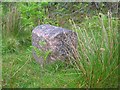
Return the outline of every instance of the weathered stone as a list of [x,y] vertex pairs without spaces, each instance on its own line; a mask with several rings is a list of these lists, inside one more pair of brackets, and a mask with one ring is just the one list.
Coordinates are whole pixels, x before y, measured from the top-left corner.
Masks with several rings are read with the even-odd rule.
[[50,52],[47,58],[45,59],[47,60],[42,59],[45,57],[41,56],[38,56],[34,48],[33,50],[33,54],[34,58],[42,65],[46,60],[47,63],[52,62],[58,60],[62,60],[62,61],[67,59],[71,56],[75,57],[74,53],[75,54],[77,50],[77,34],[74,32],[70,30],[69,30],[59,27],[54,26],[46,24],[45,25],[41,25],[36,27],[32,32],[32,45],[37,48],[37,49],[42,51],[42,53],[46,52],[50,50]]

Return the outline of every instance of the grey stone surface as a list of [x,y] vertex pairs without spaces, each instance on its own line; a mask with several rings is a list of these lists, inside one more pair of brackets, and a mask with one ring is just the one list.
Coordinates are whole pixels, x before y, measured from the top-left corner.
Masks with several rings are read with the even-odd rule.
[[[38,61],[41,65],[45,62],[48,63],[58,60],[62,60],[63,61],[67,59],[72,56],[74,57],[77,50],[77,34],[74,32],[70,30],[65,29],[60,27],[53,26],[51,25],[46,24],[38,26],[32,31],[32,45],[43,52],[46,52],[50,50],[50,52],[46,60],[44,60],[42,56],[38,56],[35,50],[33,48],[33,56],[37,62]],[[40,42],[45,42],[42,44],[40,44]]]

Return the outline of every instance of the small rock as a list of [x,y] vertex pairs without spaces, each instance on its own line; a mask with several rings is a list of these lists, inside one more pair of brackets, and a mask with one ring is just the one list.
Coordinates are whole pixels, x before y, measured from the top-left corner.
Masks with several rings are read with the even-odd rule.
[[65,29],[60,27],[53,26],[51,25],[45,24],[43,25],[37,26],[32,32],[32,43],[33,47],[36,47],[34,48],[33,49],[33,56],[35,59],[37,61],[42,65],[45,63],[43,62],[48,63],[53,62],[57,60],[61,60],[63,61],[70,58],[71,56],[75,58],[75,54],[77,51],[77,34],[74,32],[70,30]]

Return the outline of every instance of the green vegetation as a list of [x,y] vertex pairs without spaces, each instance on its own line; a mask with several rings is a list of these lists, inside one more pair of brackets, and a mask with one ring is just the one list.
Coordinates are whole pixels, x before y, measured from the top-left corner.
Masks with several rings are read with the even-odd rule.
[[[2,68],[3,66],[2,73],[2,88],[40,88],[38,87],[46,88],[117,88],[119,84],[118,83],[118,70],[119,64],[118,60],[119,56],[118,48],[119,44],[118,40],[119,36],[118,31],[118,23],[119,19],[114,12],[112,17],[112,12],[106,13],[109,9],[107,7],[105,3],[100,3],[99,10],[95,9],[94,11],[90,11],[89,16],[87,10],[89,10],[89,3],[40,3],[2,3],[3,11],[2,16],[3,21],[2,26]],[[36,62],[32,56],[32,50],[31,41],[31,32],[34,27],[40,24],[46,24],[46,23],[71,29],[77,33],[78,39],[78,54],[77,63],[73,61],[72,63],[66,64],[65,62],[57,61],[54,63],[45,65],[42,69],[39,64]],[[37,51],[39,56],[42,56],[45,60],[52,51],[41,52]],[[79,17],[76,14],[73,18],[72,9],[75,13],[76,10],[84,8],[82,13],[78,13]],[[39,42],[40,45],[45,45],[45,42]],[[53,19],[52,13],[57,15]],[[61,17],[66,18],[61,20]],[[62,6],[65,4],[67,7]],[[62,12],[62,16],[61,15]]]

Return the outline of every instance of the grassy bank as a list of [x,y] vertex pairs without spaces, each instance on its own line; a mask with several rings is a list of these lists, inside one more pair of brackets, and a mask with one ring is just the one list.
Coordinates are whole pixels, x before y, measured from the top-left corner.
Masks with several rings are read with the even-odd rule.
[[78,56],[79,56],[77,60],[79,64],[72,67],[68,65],[67,68],[64,62],[56,62],[50,65],[46,65],[44,69],[41,69],[40,65],[33,59],[31,52],[30,46],[26,46],[24,45],[26,44],[20,45],[16,43],[19,42],[15,37],[13,42],[13,39],[7,43],[3,40],[3,73],[3,87],[16,88],[14,87],[22,88],[22,87],[26,88],[31,87],[31,88],[40,87],[50,88],[51,87],[56,88],[60,87],[60,88],[64,87],[71,88],[90,88],[88,87],[97,88],[110,88],[117,87],[118,85],[118,64],[119,66],[118,59],[118,35],[119,37],[118,30],[118,19],[110,16],[108,18],[107,16],[100,13],[98,16],[94,16],[90,18],[86,17],[85,21],[78,25],[75,24],[74,21],[70,20],[69,21],[71,24],[71,29],[77,32],[78,38]]

